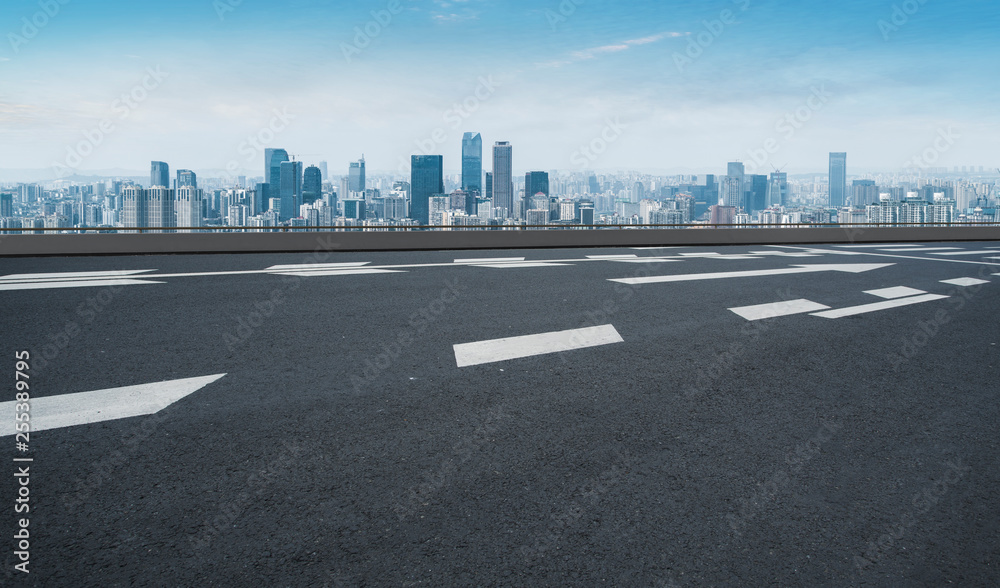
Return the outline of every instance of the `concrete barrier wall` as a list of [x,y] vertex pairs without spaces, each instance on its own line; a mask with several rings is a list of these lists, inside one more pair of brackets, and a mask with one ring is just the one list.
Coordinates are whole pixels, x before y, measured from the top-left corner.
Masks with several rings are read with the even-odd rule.
[[346,231],[328,232],[230,233],[119,234],[0,235],[0,256],[132,255],[137,254],[304,252],[319,250],[344,251],[437,250],[603,247],[796,244],[958,241],[1000,241],[1000,226],[986,227],[910,227],[872,228],[850,227],[724,229],[612,229],[590,230],[487,230],[363,232]]

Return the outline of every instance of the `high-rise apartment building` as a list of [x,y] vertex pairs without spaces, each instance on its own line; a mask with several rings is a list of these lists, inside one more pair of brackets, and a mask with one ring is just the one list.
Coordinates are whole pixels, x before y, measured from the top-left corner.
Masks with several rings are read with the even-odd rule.
[[462,189],[466,192],[477,192],[482,193],[482,139],[480,133],[465,133],[462,142]]
[[176,226],[181,227],[198,227],[202,226],[203,191],[194,186],[187,185],[183,187],[178,188],[176,192]]
[[410,181],[411,191],[410,218],[415,219],[418,225],[428,225],[430,220],[430,211],[429,206],[430,198],[444,194],[443,169],[443,155],[412,155],[411,160],[411,176]]
[[847,189],[846,176],[846,162],[847,154],[844,152],[831,152],[829,156],[829,206],[839,208],[845,205]]
[[493,149],[493,180],[492,193],[493,205],[495,209],[501,209],[502,218],[510,218],[514,212],[514,192],[512,172],[512,146],[508,141],[495,142]]

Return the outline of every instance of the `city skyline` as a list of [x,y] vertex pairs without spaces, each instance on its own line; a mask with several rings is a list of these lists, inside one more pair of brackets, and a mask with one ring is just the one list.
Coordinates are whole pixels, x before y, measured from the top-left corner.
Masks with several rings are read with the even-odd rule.
[[443,154],[447,173],[461,168],[461,134],[475,128],[487,143],[510,139],[526,169],[595,170],[630,169],[699,174],[716,168],[714,162],[763,159],[755,173],[767,173],[771,164],[791,172],[821,171],[830,150],[851,151],[855,169],[900,169],[933,147],[942,132],[956,139],[932,154],[935,166],[971,165],[997,167],[994,138],[1000,126],[992,102],[1000,83],[990,72],[997,17],[987,2],[914,3],[910,14],[892,4],[850,2],[804,8],[787,2],[635,3],[625,7],[597,1],[552,3],[395,1],[357,4],[306,1],[280,13],[253,3],[224,0],[215,3],[182,1],[165,7],[110,2],[60,5],[29,38],[26,26],[40,9],[37,3],[19,2],[0,19],[9,43],[0,47],[0,69],[8,83],[0,95],[0,164],[3,169],[52,169],[55,162],[77,170],[141,169],[155,158],[194,170],[223,170],[235,162],[235,173],[255,173],[262,149],[277,147],[340,165],[366,152],[373,172],[405,169],[412,154]]

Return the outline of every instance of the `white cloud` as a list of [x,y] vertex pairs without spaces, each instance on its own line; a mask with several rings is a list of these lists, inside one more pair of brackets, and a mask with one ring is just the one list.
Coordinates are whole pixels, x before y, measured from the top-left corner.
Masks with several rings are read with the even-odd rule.
[[601,55],[626,51],[632,47],[654,43],[664,39],[688,36],[689,32],[675,32],[671,31],[612,44],[575,51],[570,54],[569,58],[536,63],[536,67],[540,69],[560,67],[581,61],[594,59]]

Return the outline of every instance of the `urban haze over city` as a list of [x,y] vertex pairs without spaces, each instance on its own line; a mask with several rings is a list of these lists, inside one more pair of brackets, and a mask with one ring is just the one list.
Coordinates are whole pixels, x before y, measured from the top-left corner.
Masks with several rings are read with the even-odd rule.
[[0,57],[6,83],[0,96],[0,228],[257,227],[545,225],[633,225],[855,223],[998,223],[997,81],[991,56],[997,18],[989,2],[849,2],[812,4],[742,0],[706,3],[640,2],[622,5],[594,0],[523,2],[390,0],[370,3],[304,1],[288,7],[237,0],[178,2],[168,6],[55,0],[19,3],[0,20],[7,35]]

